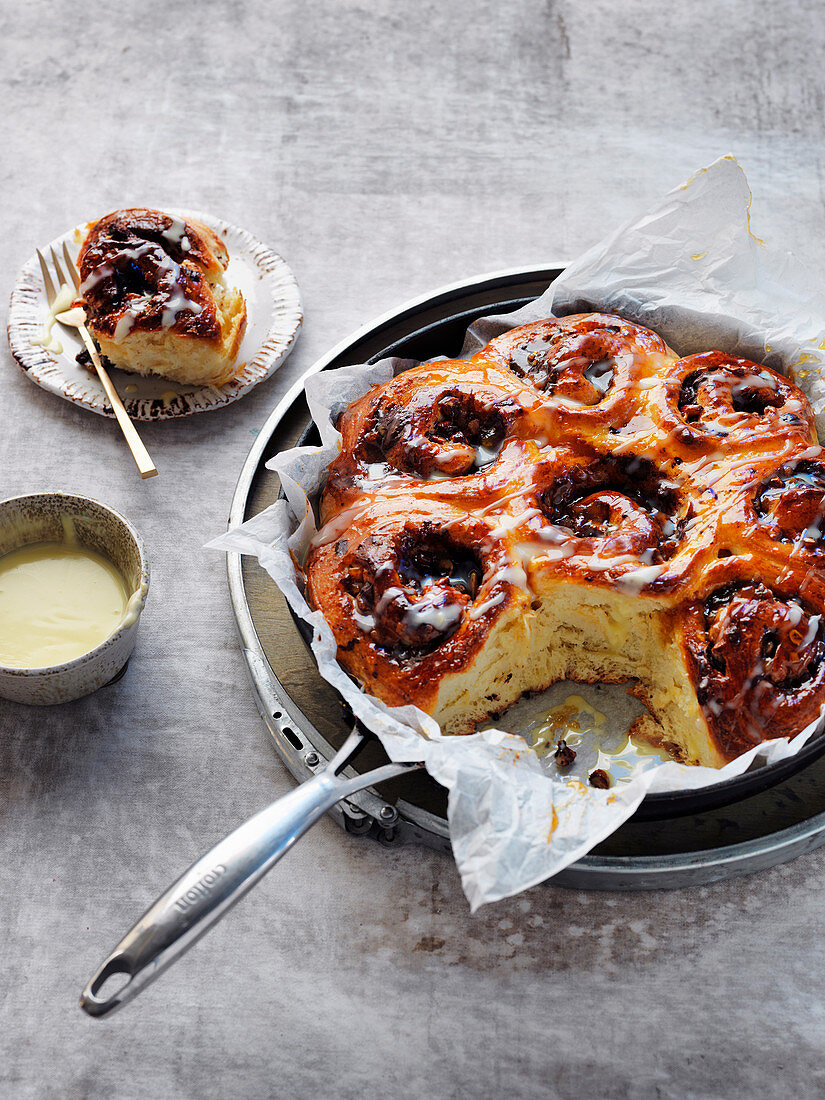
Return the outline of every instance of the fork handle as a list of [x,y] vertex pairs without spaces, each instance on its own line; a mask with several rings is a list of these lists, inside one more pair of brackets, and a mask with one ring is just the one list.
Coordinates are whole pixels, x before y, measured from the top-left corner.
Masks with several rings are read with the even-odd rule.
[[97,350],[85,325],[80,324],[78,330],[95,367],[98,376],[104,388],[120,427],[142,478],[146,479],[157,475],[158,471],[139,436],[107,372],[103,366]]

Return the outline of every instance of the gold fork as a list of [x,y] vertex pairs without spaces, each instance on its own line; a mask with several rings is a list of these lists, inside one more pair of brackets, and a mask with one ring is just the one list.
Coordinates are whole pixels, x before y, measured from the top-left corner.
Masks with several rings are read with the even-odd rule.
[[[55,319],[62,324],[77,329],[89,354],[142,478],[156,476],[158,472],[138,434],[107,372],[101,362],[99,354],[86,325],[86,315],[83,307],[75,307],[55,315]],[[71,286],[52,247],[51,257],[58,285],[56,290],[44,256],[37,250],[48,303],[51,308],[61,290],[65,287],[71,291]],[[63,246],[64,261],[76,293],[80,291],[80,283],[77,271],[64,241]]]

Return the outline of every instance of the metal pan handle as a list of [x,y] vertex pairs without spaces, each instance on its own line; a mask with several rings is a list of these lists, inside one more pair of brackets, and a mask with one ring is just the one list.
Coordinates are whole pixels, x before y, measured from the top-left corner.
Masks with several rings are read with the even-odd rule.
[[[103,1017],[134,998],[226,914],[327,810],[342,798],[371,785],[422,766],[418,764],[390,764],[347,780],[337,774],[348,764],[366,738],[356,729],[333,760],[318,774],[244,823],[197,861],[156,900],[95,973],[81,994],[80,1005],[90,1016]],[[125,978],[114,993],[104,994],[103,986],[121,976]]]

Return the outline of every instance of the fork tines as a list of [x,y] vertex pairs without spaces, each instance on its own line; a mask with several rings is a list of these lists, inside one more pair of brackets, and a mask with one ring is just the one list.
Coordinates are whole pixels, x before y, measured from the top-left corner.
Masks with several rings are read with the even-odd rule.
[[51,306],[56,298],[57,292],[52,281],[46,261],[39,249],[37,249],[37,254],[41,269],[48,304]]
[[56,298],[60,288],[64,285],[74,286],[75,291],[79,291],[80,282],[77,270],[68,250],[67,244],[64,242],[62,247],[65,266],[69,277],[65,274],[53,247],[50,250],[53,267],[58,281],[58,288],[56,289],[50,273],[47,262],[40,250],[36,249],[43,279],[48,304],[51,306]]

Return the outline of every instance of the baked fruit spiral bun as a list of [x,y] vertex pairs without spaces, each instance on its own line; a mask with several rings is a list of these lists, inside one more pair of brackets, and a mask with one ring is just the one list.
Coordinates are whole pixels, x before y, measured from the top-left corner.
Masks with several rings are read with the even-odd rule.
[[240,290],[226,286],[224,275],[230,259],[223,243],[211,229],[195,220],[184,220],[156,210],[133,208],[114,211],[91,225],[77,260],[81,279],[80,293],[90,328],[103,354],[116,366],[132,373],[159,375],[179,383],[221,386],[233,378],[239,368],[236,361],[246,322],[246,305]]
[[341,452],[332,463],[319,505],[320,528],[302,565],[310,604],[323,611],[336,637],[340,663],[367,691],[392,705],[414,703],[437,719],[445,733],[465,734],[496,717],[523,694],[563,681],[626,682],[647,707],[634,732],[685,762],[717,767],[766,739],[795,734],[815,720],[825,704],[825,454],[816,441],[811,406],[793,382],[769,368],[716,351],[681,358],[654,333],[614,315],[589,314],[541,320],[499,336],[468,361],[439,361],[407,370],[354,403],[340,415]]
[[691,678],[695,686],[700,711],[721,761],[732,758],[764,740],[766,727],[774,737],[793,735],[818,717],[825,692],[825,618],[822,613],[824,592],[821,582],[811,584],[803,596],[788,580],[765,582],[748,561],[728,559],[698,600],[689,603],[683,612],[682,627]]

